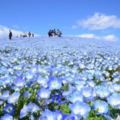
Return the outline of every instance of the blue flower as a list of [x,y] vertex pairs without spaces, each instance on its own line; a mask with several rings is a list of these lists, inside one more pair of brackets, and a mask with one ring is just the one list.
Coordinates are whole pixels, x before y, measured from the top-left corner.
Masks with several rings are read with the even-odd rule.
[[39,86],[46,87],[44,88],[48,87],[48,84],[47,84],[49,80],[48,78],[44,78],[40,76],[37,78],[37,83],[41,85]]
[[36,112],[40,110],[39,106],[34,103],[30,102],[27,106],[28,107],[28,111],[31,113],[32,113]]
[[36,112],[40,110],[39,106],[38,106],[34,103],[29,102],[31,103],[28,104],[23,106],[23,107],[20,112],[20,118],[23,118],[29,114],[27,113],[31,113],[31,114]]
[[9,96],[8,101],[8,103],[14,104],[18,101],[20,94],[19,92],[14,92],[13,94]]
[[77,115],[73,114],[67,114],[63,115],[63,116],[62,120],[80,120],[81,119],[80,115],[79,118]]
[[120,92],[120,84],[113,84],[112,86],[115,92]]
[[44,99],[48,99],[50,96],[51,91],[49,89],[41,88],[37,93],[38,97]]
[[0,120],[14,120],[12,116],[8,114],[6,114],[0,118]]
[[112,95],[107,98],[108,103],[113,107],[118,108],[120,108],[120,93],[113,93]]
[[51,94],[51,99],[53,103],[63,104],[65,102],[63,101],[62,100],[62,95],[60,94],[53,94],[52,96]]
[[49,89],[52,90],[56,90],[61,88],[62,87],[62,83],[61,80],[55,78],[51,78],[49,81]]
[[14,82],[14,85],[19,88],[20,88],[24,87],[25,83],[25,79],[21,76],[19,78],[18,76]]
[[93,93],[93,89],[90,87],[84,87],[82,90],[82,94],[85,98],[87,100],[92,100],[94,98]]
[[58,111],[53,112],[47,109],[43,112],[42,113],[39,119],[40,120],[62,120],[62,114]]
[[78,102],[76,101],[83,102],[83,95],[81,94],[82,93],[77,91],[72,93],[66,98],[73,103]]
[[5,90],[1,96],[0,94],[0,99],[3,100],[7,100],[10,95],[10,93],[7,89],[6,92]]
[[25,98],[30,98],[31,94],[29,91],[25,91],[23,95]]
[[11,104],[6,104],[3,110],[4,112],[4,113],[12,115],[14,114],[15,110],[14,106]]
[[3,101],[0,101],[0,107],[3,103]]
[[26,77],[28,81],[29,80],[33,78],[33,73],[30,71],[26,73]]
[[75,102],[75,103],[70,105],[70,108],[73,114],[77,115],[81,115],[79,116],[86,118],[88,115],[91,109],[88,104],[87,104],[83,102]]
[[25,118],[23,117],[27,116],[29,110],[28,109],[27,105],[24,105],[20,112],[20,118]]
[[97,86],[95,90],[96,95],[101,98],[105,98],[109,96],[110,94],[109,88],[105,86]]
[[109,107],[108,109],[108,105],[105,101],[97,100],[94,102],[94,109],[97,110],[98,113],[100,114],[104,114],[108,113]]

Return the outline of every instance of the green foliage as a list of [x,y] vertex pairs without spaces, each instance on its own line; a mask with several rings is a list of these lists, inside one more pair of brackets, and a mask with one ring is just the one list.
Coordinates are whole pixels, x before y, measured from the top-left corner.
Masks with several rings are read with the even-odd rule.
[[120,72],[120,66],[118,66],[116,70],[116,71]]
[[68,105],[66,104],[62,104],[60,107],[60,111],[61,111],[66,114],[70,114],[71,112],[71,111]]
[[88,116],[87,120],[106,120],[104,116],[95,114],[98,113],[94,110],[91,110]]
[[0,116],[2,116],[3,112],[3,105],[1,105],[0,108]]
[[56,103],[50,103],[48,106],[49,109],[53,111],[56,110],[60,109],[59,108],[59,105]]
[[64,84],[61,89],[64,91],[68,91],[69,89],[69,84]]
[[113,108],[110,106],[109,108],[111,117],[114,118],[116,118],[119,114],[120,116],[120,109]]
[[63,113],[66,114],[70,114],[71,112],[71,111],[68,105],[66,104],[58,105],[60,104],[54,103],[50,103],[48,106],[49,109],[53,111],[55,110],[59,110]]

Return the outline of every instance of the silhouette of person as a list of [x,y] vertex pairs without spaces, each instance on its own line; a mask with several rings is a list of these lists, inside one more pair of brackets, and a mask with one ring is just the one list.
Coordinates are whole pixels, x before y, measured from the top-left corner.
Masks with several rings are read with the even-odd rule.
[[52,35],[52,30],[49,30],[48,32],[48,36],[51,37]]
[[12,33],[13,32],[9,31],[9,38],[11,41],[12,37]]
[[34,37],[34,33],[32,33],[32,37]]
[[29,31],[28,36],[31,37],[31,32],[30,33]]

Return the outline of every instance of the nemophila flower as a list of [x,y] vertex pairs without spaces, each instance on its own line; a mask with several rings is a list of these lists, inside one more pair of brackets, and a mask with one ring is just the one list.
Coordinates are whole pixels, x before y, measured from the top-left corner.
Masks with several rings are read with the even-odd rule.
[[116,77],[112,77],[115,79],[113,79],[113,83],[117,83],[118,82],[119,84],[120,76]]
[[20,65],[16,65],[16,67],[15,65],[13,69],[16,70],[22,70],[22,66]]
[[40,110],[39,106],[34,103],[30,102],[27,106],[28,107],[28,111],[31,113],[32,113],[36,112]]
[[31,114],[36,112],[40,110],[39,106],[34,103],[29,102],[31,103],[28,104],[23,106],[23,107],[20,112],[20,118],[23,118],[28,115],[29,112]]
[[62,114],[61,113],[57,111],[53,112],[47,109],[44,111],[43,111],[39,119],[40,120],[62,120]]
[[32,67],[31,72],[33,73],[37,73],[38,67],[39,66],[35,65],[33,66]]
[[7,114],[13,115],[15,111],[15,109],[13,105],[11,104],[6,104],[4,108],[3,107],[3,111],[6,115]]
[[35,120],[35,117],[32,115],[30,115],[29,119],[31,120]]
[[52,96],[51,94],[51,99],[53,103],[63,104],[61,103],[63,103],[62,99],[62,95],[58,94],[53,94]]
[[96,79],[100,79],[102,75],[102,72],[98,70],[96,71],[95,72],[95,77]]
[[6,75],[6,78],[4,80],[4,85],[11,85],[11,81],[12,83],[11,78],[9,75]]
[[23,72],[24,71],[18,70],[13,73],[17,76],[22,76]]
[[82,81],[78,80],[76,81],[74,81],[75,86],[78,91],[81,91],[84,86],[85,86],[86,82],[87,81],[80,80]]
[[72,93],[66,98],[71,102],[74,103],[78,101],[81,102],[83,102],[83,96],[81,92],[76,91]]
[[79,68],[82,69],[86,68],[85,67],[85,65],[81,63],[80,65],[79,63]]
[[9,96],[8,101],[8,103],[14,104],[18,101],[20,94],[19,92],[14,92],[13,94]]
[[[113,119],[109,114],[105,114],[103,115],[106,119],[107,120],[113,120]],[[117,119],[116,118],[116,120],[117,120]],[[119,120],[119,119],[118,118],[118,120]]]
[[20,112],[20,117],[21,119],[25,117],[26,116],[27,116],[29,110],[27,106],[28,105],[24,105]]
[[57,110],[53,113],[57,116],[57,120],[62,120],[62,113],[59,111]]
[[38,70],[39,73],[42,74],[47,75],[48,73],[46,69],[42,67],[39,67]]
[[90,80],[92,81],[88,81],[87,83],[90,87],[94,88],[95,86],[95,85],[94,81]]
[[0,100],[0,104],[1,106],[4,102]]
[[110,92],[108,87],[104,86],[97,86],[95,90],[96,95],[101,98],[105,98],[109,96],[111,92]]
[[83,102],[76,102],[72,104],[71,103],[70,108],[73,114],[78,115],[79,115],[84,118],[86,118],[88,115],[91,109],[88,104],[87,104]]
[[120,84],[113,84],[112,86],[114,91],[116,92],[120,92]]
[[49,85],[49,89],[51,90],[60,89],[62,87],[62,83],[60,79],[54,78],[50,78],[48,85]]
[[92,80],[93,79],[93,75],[92,74],[88,74],[87,77],[88,80]]
[[29,91],[25,91],[23,95],[25,98],[30,98],[31,94]]
[[47,77],[43,78],[44,77],[39,76],[36,81],[37,81],[38,84],[40,84],[40,86],[47,88],[48,87],[48,83],[49,79]]
[[90,87],[84,87],[82,90],[82,94],[85,98],[87,100],[92,100],[94,98],[93,93],[93,89]]
[[70,86],[68,91],[64,91],[62,92],[62,96],[64,96],[64,97],[69,99],[69,96],[70,98],[72,93],[73,95],[73,91],[76,89],[72,87],[71,88]]
[[15,120],[12,118],[14,117],[8,114],[3,115],[5,116],[0,117],[0,120]]
[[38,97],[38,98],[47,99],[50,97],[51,91],[49,89],[41,88],[40,91],[39,89],[37,93]]
[[6,90],[7,91],[2,91],[4,92],[0,95],[0,99],[3,100],[7,100],[10,95],[10,91]]
[[14,80],[14,85],[19,88],[20,88],[24,87],[25,83],[25,79],[21,76],[20,76],[15,79],[17,80]]
[[27,80],[28,80],[32,79],[34,75],[33,74],[33,73],[29,71],[30,72],[25,73],[27,74],[25,75]]
[[107,71],[103,71],[104,75],[107,77],[111,76],[109,75],[111,74]]
[[108,103],[104,101],[98,100],[97,99],[94,103],[94,109],[100,114],[104,114],[108,113]]
[[113,93],[112,95],[107,98],[108,103],[114,108],[120,108],[120,93]]
[[66,114],[64,115],[63,116],[62,120],[81,120],[82,118],[81,117],[74,114],[67,114],[69,115]]

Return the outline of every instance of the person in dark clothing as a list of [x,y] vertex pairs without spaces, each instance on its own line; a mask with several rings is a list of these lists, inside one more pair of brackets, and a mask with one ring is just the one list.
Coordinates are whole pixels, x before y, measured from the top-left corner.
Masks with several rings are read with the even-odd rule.
[[9,38],[11,41],[12,37],[12,33],[13,32],[9,31]]
[[49,30],[48,32],[48,36],[51,37],[52,37],[52,30]]
[[31,32],[30,33],[29,31],[28,36],[31,37]]
[[56,31],[56,36],[61,37],[62,33],[58,28]]

